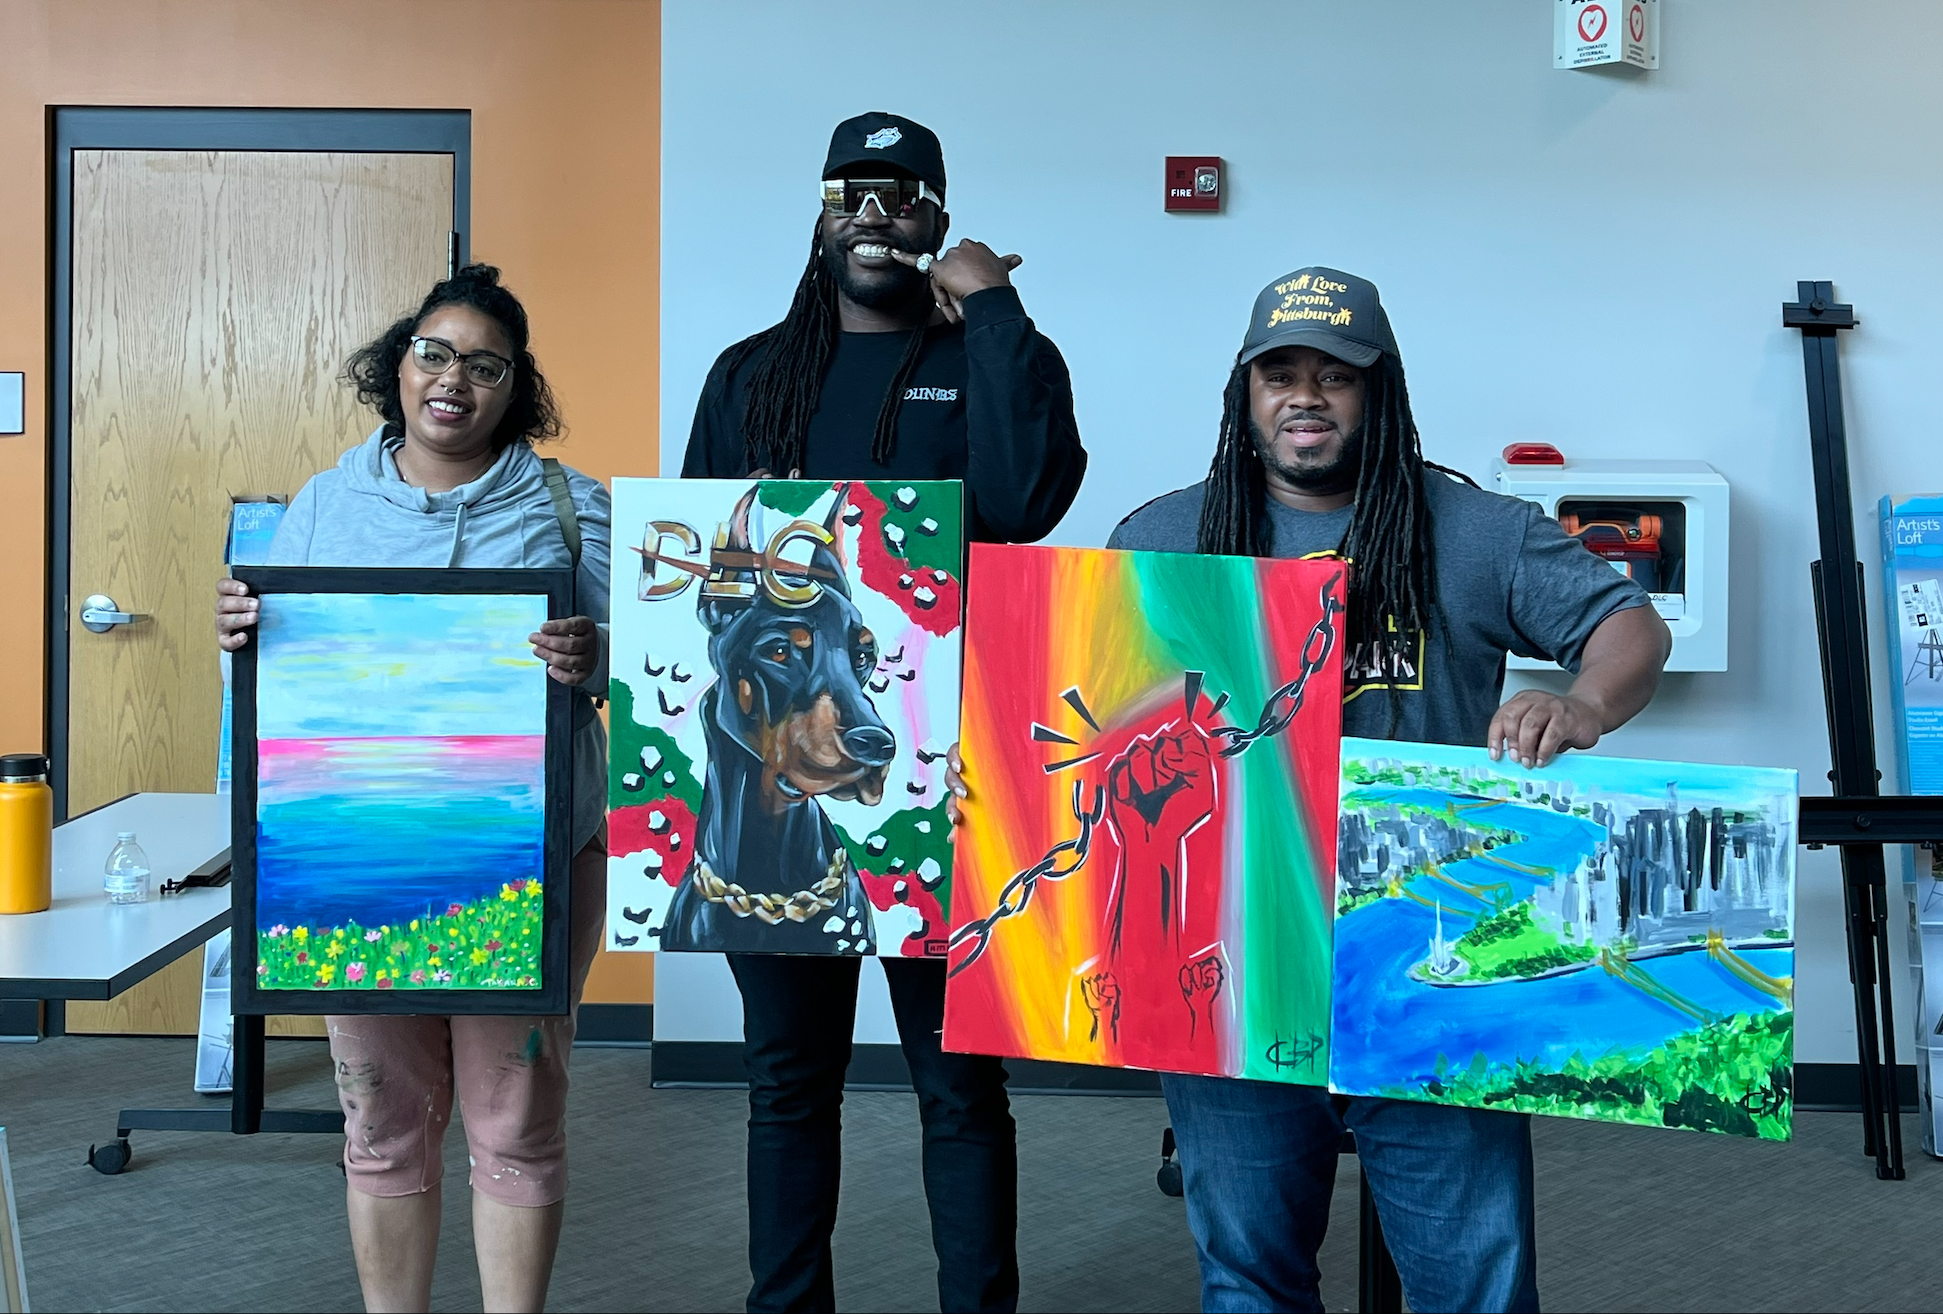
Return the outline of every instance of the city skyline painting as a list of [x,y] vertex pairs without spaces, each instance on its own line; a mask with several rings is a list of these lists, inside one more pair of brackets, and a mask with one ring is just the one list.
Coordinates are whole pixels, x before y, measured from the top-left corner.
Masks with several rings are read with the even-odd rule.
[[1668,763],[1568,754],[1537,771],[1490,759],[1485,750],[1355,739],[1343,741],[1338,831],[1331,1089],[1341,1092],[1787,1140],[1792,1124],[1795,829],[1798,781],[1791,770]]

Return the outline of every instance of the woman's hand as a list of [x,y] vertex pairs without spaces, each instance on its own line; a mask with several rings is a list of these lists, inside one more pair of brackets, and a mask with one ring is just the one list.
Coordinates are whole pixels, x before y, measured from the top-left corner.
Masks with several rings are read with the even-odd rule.
[[570,686],[578,686],[584,683],[599,664],[599,635],[595,621],[585,615],[545,621],[539,631],[529,636],[535,655],[546,663],[550,678]]
[[959,825],[963,819],[959,801],[970,797],[963,775],[964,766],[958,741],[949,747],[946,757],[947,767],[945,778],[949,792],[947,799],[947,813],[953,826]]
[[219,646],[226,651],[235,652],[248,642],[250,629],[258,623],[260,603],[258,599],[249,595],[247,585],[233,578],[224,578],[218,582],[215,620]]

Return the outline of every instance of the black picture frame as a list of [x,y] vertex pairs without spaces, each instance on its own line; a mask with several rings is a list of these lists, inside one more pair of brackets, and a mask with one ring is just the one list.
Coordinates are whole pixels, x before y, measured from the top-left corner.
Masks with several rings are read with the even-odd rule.
[[[237,1015],[297,1014],[562,1015],[570,1010],[570,928],[573,690],[558,681],[545,679],[545,779],[543,841],[541,985],[536,989],[268,989],[257,987],[257,848],[258,760],[257,743],[258,643],[253,638],[233,655],[232,896],[232,1007]],[[237,567],[231,572],[257,596],[341,593],[545,596],[549,619],[573,615],[574,580],[571,570],[294,567]]]

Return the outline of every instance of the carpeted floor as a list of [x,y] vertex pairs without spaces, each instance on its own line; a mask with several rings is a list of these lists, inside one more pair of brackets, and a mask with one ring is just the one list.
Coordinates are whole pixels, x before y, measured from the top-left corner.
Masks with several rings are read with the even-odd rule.
[[[0,1047],[0,1125],[7,1127],[31,1298],[37,1311],[359,1310],[332,1137],[136,1133],[131,1169],[111,1178],[83,1166],[88,1143],[110,1138],[120,1106],[176,1107],[202,1098],[188,1093],[192,1056],[188,1041],[75,1038]],[[1930,1247],[1943,1206],[1943,1169],[1912,1148],[1908,1181],[1881,1183],[1860,1153],[1860,1119],[1828,1113],[1802,1115],[1793,1145],[1540,1120],[1538,1132],[1542,1291],[1549,1310],[1931,1310],[1938,1304]],[[746,1282],[742,1163],[745,1099],[736,1091],[651,1091],[644,1050],[588,1049],[576,1053],[572,1130],[574,1186],[551,1301],[556,1310],[740,1310]],[[1188,1311],[1198,1306],[1194,1258],[1180,1205],[1153,1186],[1164,1106],[1153,1098],[1020,1097],[1023,1309]],[[909,1095],[855,1093],[848,1101],[844,1204],[836,1244],[840,1304],[848,1310],[936,1309],[927,1220],[918,1176],[916,1112]],[[270,1044],[271,1105],[325,1108],[333,1098],[324,1050],[317,1041]],[[479,1309],[464,1190],[450,1190],[435,1298],[437,1309]],[[1329,1308],[1355,1308],[1355,1175],[1346,1161],[1324,1264]],[[463,1139],[448,1144],[448,1183],[464,1181]]]

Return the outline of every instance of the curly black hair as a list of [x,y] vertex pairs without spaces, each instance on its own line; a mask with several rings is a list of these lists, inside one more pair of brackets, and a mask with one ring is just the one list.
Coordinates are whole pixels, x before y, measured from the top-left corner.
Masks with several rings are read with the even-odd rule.
[[509,407],[493,439],[496,450],[520,438],[539,443],[559,436],[565,430],[554,396],[529,349],[530,334],[527,313],[518,298],[500,283],[500,270],[487,264],[470,264],[434,286],[414,314],[395,321],[379,337],[359,349],[346,361],[344,380],[355,387],[359,401],[378,410],[390,435],[403,436],[405,426],[397,374],[419,325],[439,308],[456,305],[470,307],[492,319],[505,331],[513,346],[512,394]]

